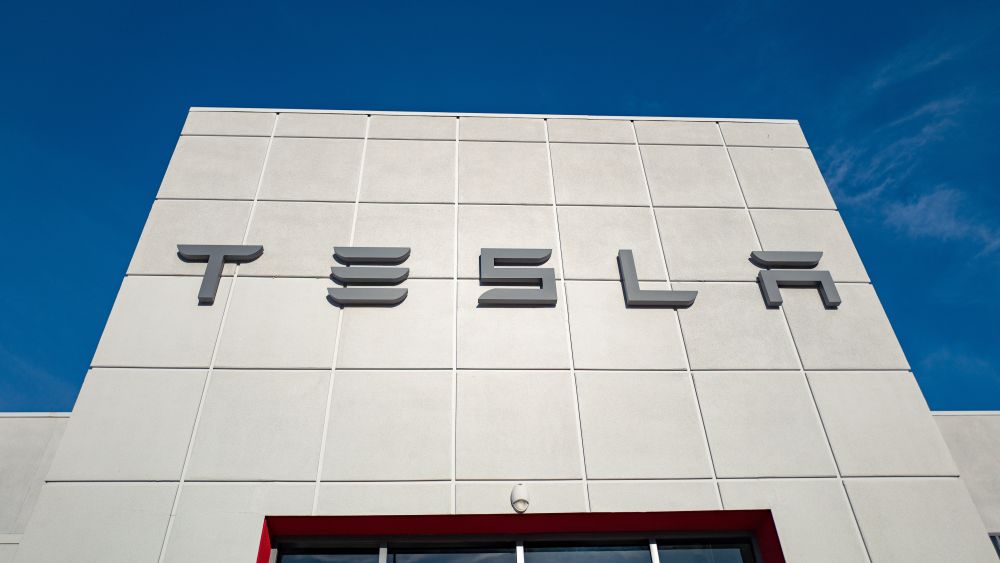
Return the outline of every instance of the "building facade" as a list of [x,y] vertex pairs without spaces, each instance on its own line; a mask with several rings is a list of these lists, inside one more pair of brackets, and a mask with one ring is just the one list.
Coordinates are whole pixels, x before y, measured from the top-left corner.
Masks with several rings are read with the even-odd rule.
[[75,406],[12,557],[15,562],[487,561],[818,562],[996,562],[988,533],[915,380],[798,124],[790,121],[195,109],[189,113]]

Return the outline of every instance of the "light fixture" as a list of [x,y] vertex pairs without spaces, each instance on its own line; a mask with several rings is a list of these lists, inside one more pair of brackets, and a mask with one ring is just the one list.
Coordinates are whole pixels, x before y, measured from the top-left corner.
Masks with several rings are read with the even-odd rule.
[[518,513],[522,513],[526,512],[529,506],[529,496],[527,486],[523,483],[516,483],[513,487],[510,496],[511,507]]

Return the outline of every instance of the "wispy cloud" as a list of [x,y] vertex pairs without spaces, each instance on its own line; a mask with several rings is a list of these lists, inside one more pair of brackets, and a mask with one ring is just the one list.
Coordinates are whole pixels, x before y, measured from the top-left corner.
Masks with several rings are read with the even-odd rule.
[[[923,166],[933,158],[933,151],[958,131],[988,96],[980,96],[975,85],[963,84],[949,92],[920,100],[904,95],[911,103],[897,110],[894,102],[908,79],[929,79],[932,71],[960,61],[983,39],[980,33],[959,34],[951,33],[917,41],[888,56],[885,61],[844,89],[839,101],[844,117],[842,135],[824,154],[824,173],[840,205],[858,208],[883,221],[890,227],[910,238],[968,242],[978,246],[980,256],[1000,250],[1000,229],[992,218],[979,215],[969,197],[975,190],[954,181],[942,186],[939,179],[928,181]],[[872,115],[878,115],[875,125],[871,125]]]
[[949,129],[957,125],[953,116],[970,101],[969,94],[934,100],[888,123],[859,139],[843,140],[836,143],[826,152],[827,180],[841,203],[848,205],[867,205],[897,186],[904,184],[908,181],[922,156],[922,149],[944,138]]
[[982,253],[990,253],[1000,249],[1000,230],[977,218],[969,211],[964,194],[957,190],[945,187],[939,187],[933,191],[906,202],[893,202],[886,207],[886,221],[892,226],[915,238],[934,238],[942,240],[969,240],[977,242],[982,245]]
[[968,47],[964,44],[945,46],[938,43],[918,43],[897,53],[875,73],[870,84],[871,90],[879,90],[891,85],[926,72],[954,59],[958,56]]

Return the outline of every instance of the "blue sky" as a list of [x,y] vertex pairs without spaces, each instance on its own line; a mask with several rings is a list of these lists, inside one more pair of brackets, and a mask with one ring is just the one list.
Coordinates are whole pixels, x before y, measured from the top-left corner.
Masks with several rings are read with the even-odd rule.
[[8,3],[0,29],[0,101],[5,109],[0,125],[0,233],[6,249],[0,285],[0,411],[71,409],[189,106],[205,106],[787,118],[799,119],[932,409],[1000,409],[1000,191],[996,174],[1000,158],[996,134],[1000,101],[1000,2],[883,3],[744,2],[740,3],[469,3],[297,2],[70,4]]

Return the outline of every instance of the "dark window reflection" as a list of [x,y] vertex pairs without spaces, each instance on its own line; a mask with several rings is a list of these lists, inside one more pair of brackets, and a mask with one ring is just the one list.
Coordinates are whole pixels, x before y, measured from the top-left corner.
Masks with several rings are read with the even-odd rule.
[[658,550],[660,563],[753,563],[750,547],[746,545],[688,545],[666,546],[658,543]]
[[609,547],[593,546],[525,547],[525,563],[651,563],[650,547],[646,546],[613,546]]
[[513,548],[507,549],[455,549],[439,550],[429,549],[397,550],[390,548],[388,563],[512,563],[516,562],[516,556]]
[[378,563],[378,552],[348,552],[332,554],[284,554],[280,559],[280,563]]

